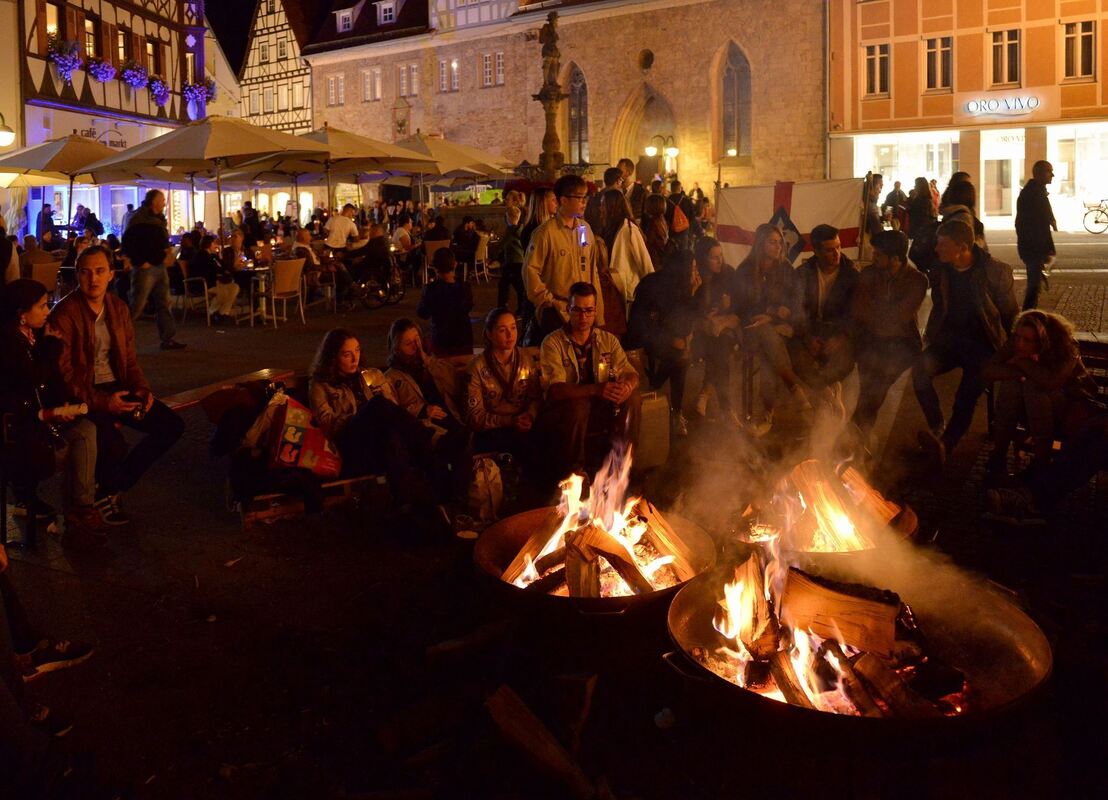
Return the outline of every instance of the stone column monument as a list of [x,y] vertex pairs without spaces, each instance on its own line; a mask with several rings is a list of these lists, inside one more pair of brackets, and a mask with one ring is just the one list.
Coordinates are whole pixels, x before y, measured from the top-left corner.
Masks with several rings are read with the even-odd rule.
[[544,81],[541,90],[532,97],[543,105],[545,116],[545,130],[539,164],[539,171],[542,179],[551,182],[557,179],[564,165],[565,157],[561,150],[561,144],[557,129],[557,112],[560,103],[568,97],[558,82],[558,74],[560,70],[560,52],[557,46],[558,39],[557,26],[558,12],[551,12],[539,33],[539,40],[542,45],[542,66]]

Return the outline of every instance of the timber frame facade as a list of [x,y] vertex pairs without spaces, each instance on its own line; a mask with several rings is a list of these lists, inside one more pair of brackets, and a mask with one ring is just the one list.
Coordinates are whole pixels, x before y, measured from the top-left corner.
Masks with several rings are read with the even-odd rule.
[[[205,115],[203,99],[189,108],[181,93],[186,82],[203,82],[205,74],[205,35],[204,0],[21,0],[20,39],[23,54],[21,79],[25,104],[125,116],[162,124],[180,124]],[[169,100],[160,106],[148,88],[133,88],[121,79],[123,68],[131,62],[144,66],[150,75],[161,77],[169,88]],[[51,42],[74,42],[87,65],[73,72],[70,83],[63,80],[50,57]],[[101,83],[86,70],[90,58],[100,59],[116,68],[116,78]]]
[[[257,0],[250,32],[250,40],[239,77],[241,102],[241,117],[251,124],[296,134],[312,131],[312,79],[310,66],[301,58],[301,47],[306,41],[305,32],[291,25],[287,4],[312,5],[302,0]],[[309,15],[309,10],[298,8],[294,11],[299,15]]]

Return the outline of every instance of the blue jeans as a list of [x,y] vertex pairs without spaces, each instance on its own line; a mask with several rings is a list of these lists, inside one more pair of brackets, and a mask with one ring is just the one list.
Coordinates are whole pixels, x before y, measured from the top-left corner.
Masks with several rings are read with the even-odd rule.
[[985,384],[981,376],[982,368],[995,352],[982,335],[981,339],[958,338],[930,345],[920,356],[913,368],[912,376],[915,393],[928,424],[933,430],[943,425],[943,416],[938,395],[933,384],[934,378],[957,368],[962,368],[962,375],[954,399],[950,418],[942,437],[943,442],[948,450],[953,449],[970,427],[978,399],[985,389]]
[[152,295],[156,310],[156,321],[160,339],[164,342],[172,340],[176,333],[175,323],[170,309],[170,300],[169,281],[164,265],[153,265],[147,268],[136,268],[131,270],[131,308],[132,318],[136,319],[144,310],[148,300]]

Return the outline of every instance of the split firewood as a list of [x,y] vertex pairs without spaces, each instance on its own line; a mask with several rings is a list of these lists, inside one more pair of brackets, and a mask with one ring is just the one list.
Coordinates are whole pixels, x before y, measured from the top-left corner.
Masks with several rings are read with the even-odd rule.
[[757,660],[765,660],[778,650],[779,627],[771,605],[766,598],[764,583],[764,570],[756,553],[752,553],[746,561],[735,568],[735,579],[749,589],[743,592],[746,607],[728,611],[737,614],[739,622],[738,636],[749,653]]
[[537,765],[564,783],[569,789],[572,796],[581,800],[586,800],[594,796],[594,786],[577,763],[542,722],[510,687],[502,685],[486,700],[486,706],[496,724],[507,739],[517,747]]
[[546,555],[539,558],[534,562],[534,566],[537,572],[542,575],[552,568],[564,563],[566,554],[565,546],[556,549]]
[[501,579],[508,583],[513,583],[518,579],[525,569],[528,557],[535,559],[550,539],[557,531],[562,522],[562,515],[555,509],[551,509],[547,515],[528,539],[512,561],[502,574]]
[[519,620],[515,618],[507,618],[488,623],[463,636],[443,641],[428,647],[425,652],[426,659],[429,663],[433,664],[446,659],[451,659],[464,656],[481,650],[497,642],[509,634],[518,624]]
[[783,649],[774,653],[769,660],[770,670],[778,689],[789,704],[814,710],[815,708],[800,683],[795,671],[788,652]]
[[696,576],[697,572],[692,551],[652,503],[642,497],[633,508],[632,513],[644,519],[647,525],[647,535],[662,555],[673,555],[675,560],[671,565],[682,583]]
[[566,584],[567,574],[565,567],[561,567],[543,576],[524,587],[524,591],[542,594],[546,594],[551,593]]
[[789,568],[780,604],[781,622],[799,630],[808,630],[825,639],[834,639],[862,650],[886,657],[893,652],[897,618],[901,604],[897,594],[855,584],[840,583],[816,577],[796,568]]
[[860,508],[871,514],[883,525],[889,525],[901,512],[901,507],[885,498],[880,492],[873,488],[860,472],[853,467],[847,467],[840,476],[843,483]]
[[580,754],[581,739],[592,709],[592,704],[598,677],[596,673],[585,673],[581,674],[559,675],[556,679],[566,699],[562,705],[566,710],[568,718],[567,725],[571,738],[571,753],[576,757]]
[[792,526],[789,537],[788,549],[799,552],[848,552],[871,549],[873,544],[853,523],[847,509],[853,507],[853,502],[838,476],[832,470],[825,468],[818,460],[810,459],[799,464],[790,472],[788,480],[804,501],[804,511],[798,524]]
[[580,530],[566,533],[565,579],[570,597],[601,597],[599,556],[585,541],[578,541],[581,536]]
[[882,717],[884,714],[871,695],[837,642],[833,639],[825,641],[821,648],[834,657],[840,670],[841,686],[843,692],[851,701],[862,716],[873,717]]
[[604,558],[623,579],[635,594],[646,594],[654,591],[653,585],[642,573],[625,546],[611,534],[595,525],[589,524],[577,530],[572,536],[572,544],[570,544],[571,536],[567,534],[567,550],[574,548],[580,549],[587,548],[592,552]]
[[869,653],[863,653],[855,659],[852,665],[854,671],[864,682],[874,697],[882,701],[890,710],[894,716],[908,718],[932,718],[942,716],[942,712],[933,704],[906,685],[899,675],[879,658]]

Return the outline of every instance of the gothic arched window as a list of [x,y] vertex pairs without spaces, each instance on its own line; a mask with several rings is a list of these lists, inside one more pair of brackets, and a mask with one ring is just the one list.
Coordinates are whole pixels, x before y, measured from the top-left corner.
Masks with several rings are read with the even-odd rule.
[[569,109],[568,164],[589,163],[588,134],[588,90],[584,75],[578,67],[574,66],[569,79]]
[[750,68],[748,60],[738,47],[732,43],[728,48],[726,60],[723,66],[721,107],[722,111],[722,156],[751,157],[751,85]]

